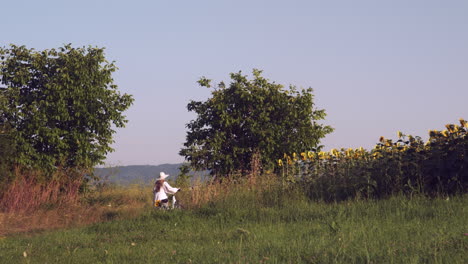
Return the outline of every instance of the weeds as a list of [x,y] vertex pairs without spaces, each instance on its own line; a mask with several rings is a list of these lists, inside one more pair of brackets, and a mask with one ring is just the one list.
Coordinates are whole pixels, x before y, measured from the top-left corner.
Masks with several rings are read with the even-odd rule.
[[150,208],[151,202],[151,190],[149,187],[133,186],[124,188],[115,186],[83,194],[71,203],[62,201],[58,204],[54,204],[47,206],[43,204],[33,210],[31,206],[29,210],[19,210],[0,213],[0,236],[18,233],[24,233],[33,234],[40,231],[81,226],[99,222],[122,219],[134,218],[141,214],[145,209]]
[[41,179],[40,172],[29,171],[25,172],[16,168],[14,180],[0,196],[0,210],[7,213],[20,212],[30,212],[42,208],[67,206],[74,205],[80,197],[79,191],[82,184],[82,177],[77,177],[64,171],[56,171],[51,180],[42,182],[37,179]]

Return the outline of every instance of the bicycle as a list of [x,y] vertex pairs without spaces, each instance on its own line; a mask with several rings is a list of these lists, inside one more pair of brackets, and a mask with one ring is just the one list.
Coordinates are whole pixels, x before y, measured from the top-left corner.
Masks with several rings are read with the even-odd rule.
[[[173,209],[183,209],[183,207],[177,199],[176,199],[175,195],[172,195],[171,200],[171,202],[169,202],[169,199],[167,199],[160,201],[159,200],[154,203],[154,207],[158,209],[170,210]],[[166,200],[168,201],[165,201]]]

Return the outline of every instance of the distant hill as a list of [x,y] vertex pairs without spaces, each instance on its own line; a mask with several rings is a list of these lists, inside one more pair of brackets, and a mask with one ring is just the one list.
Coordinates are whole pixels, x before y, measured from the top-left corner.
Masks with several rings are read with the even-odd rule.
[[[160,171],[170,175],[169,180],[176,180],[179,173],[179,169],[184,163],[179,163],[177,164],[146,165],[138,165],[120,166],[104,168],[95,168],[95,173],[101,180],[122,185],[126,185],[135,183],[140,184],[149,184],[153,183],[159,176]],[[208,172],[198,172],[194,174],[199,178],[203,179],[203,175],[208,175]]]
[[127,184],[136,183],[145,184],[154,182],[157,177],[158,179],[160,171],[170,175],[168,179],[172,180],[176,179],[179,172],[179,167],[183,164],[181,163],[177,164],[172,164],[150,165],[139,165],[121,166],[105,168],[95,168],[95,174],[103,180],[108,181],[114,183],[126,185]]

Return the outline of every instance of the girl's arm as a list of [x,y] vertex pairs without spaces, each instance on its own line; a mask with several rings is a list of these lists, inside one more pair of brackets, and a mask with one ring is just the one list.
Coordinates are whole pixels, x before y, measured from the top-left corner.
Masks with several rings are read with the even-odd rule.
[[164,181],[163,187],[164,185],[165,191],[166,193],[171,194],[175,194],[178,190],[179,192],[179,188],[175,188],[170,186],[169,183],[165,182]]

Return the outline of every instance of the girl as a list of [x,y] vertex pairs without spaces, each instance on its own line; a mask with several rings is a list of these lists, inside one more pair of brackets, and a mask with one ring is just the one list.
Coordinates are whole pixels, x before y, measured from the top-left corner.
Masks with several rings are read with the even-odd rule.
[[174,194],[181,190],[179,189],[181,188],[175,188],[170,186],[169,183],[165,182],[165,180],[169,175],[165,174],[164,172],[160,172],[160,177],[156,180],[153,191],[154,195],[154,206],[157,207],[168,208],[168,198],[167,194]]

